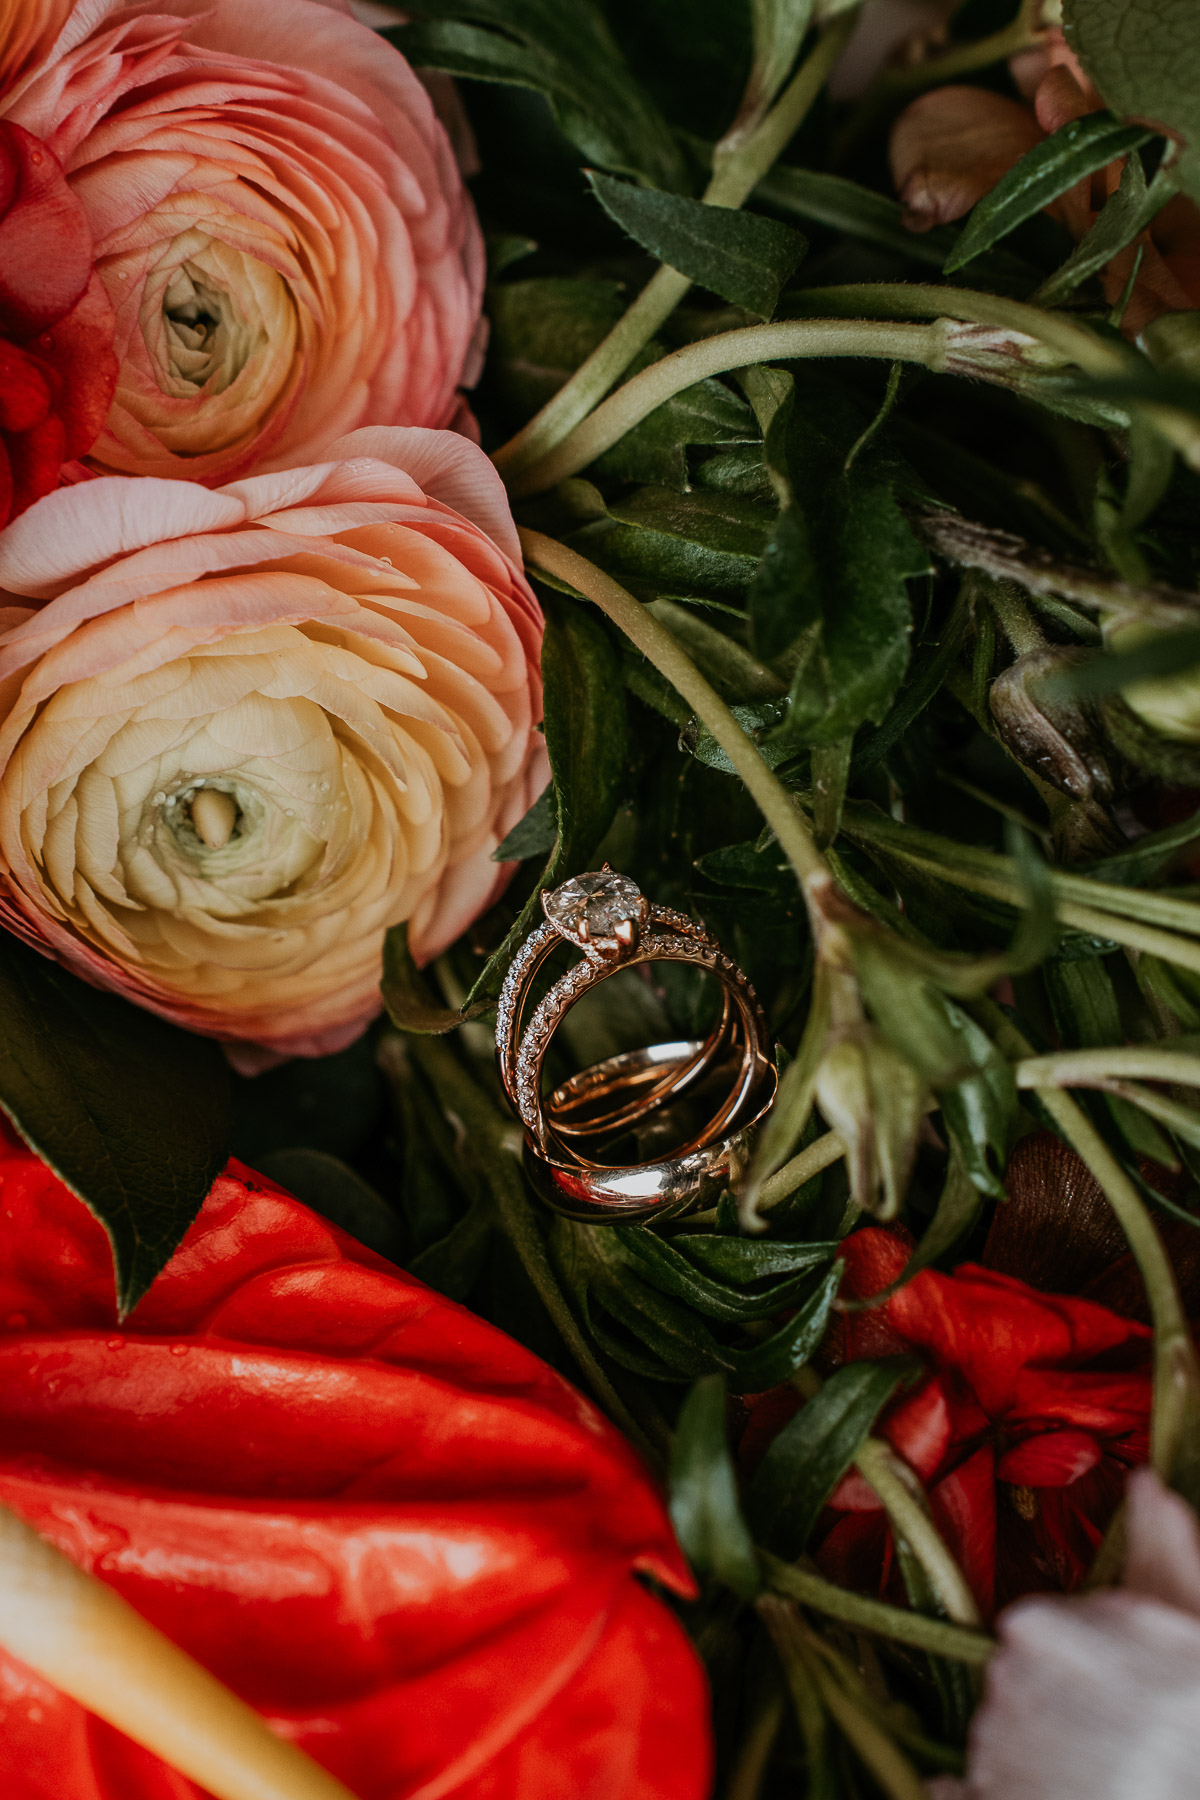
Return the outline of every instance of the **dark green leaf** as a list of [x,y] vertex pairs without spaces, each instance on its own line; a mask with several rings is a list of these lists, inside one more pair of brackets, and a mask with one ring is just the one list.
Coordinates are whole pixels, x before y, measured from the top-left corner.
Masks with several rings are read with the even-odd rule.
[[703,1377],[695,1384],[681,1408],[672,1449],[669,1485],[671,1518],[682,1549],[698,1574],[715,1576],[743,1598],[752,1599],[761,1583],[754,1546],[740,1511],[735,1476],[727,1444],[725,1384],[720,1374]]
[[1173,170],[1160,169],[1148,187],[1139,155],[1131,153],[1127,157],[1117,191],[1109,197],[1096,219],[1065,263],[1037,290],[1032,303],[1046,307],[1059,306],[1082,282],[1097,272],[1144,231],[1177,189]]
[[791,1561],[802,1554],[827,1498],[850,1467],[876,1419],[901,1382],[912,1378],[916,1365],[906,1358],[882,1362],[860,1361],[847,1364],[833,1374],[814,1398],[808,1401],[772,1442],[757,1470],[747,1497],[747,1513],[756,1538]]
[[224,1056],[215,1042],[181,1030],[77,979],[6,932],[0,932],[0,1104],[23,1136],[105,1227],[113,1249],[118,1305],[122,1318],[133,1308],[174,1253],[227,1158],[230,1121],[230,1082]]
[[626,66],[598,7],[589,0],[421,0],[419,20],[383,32],[416,66],[437,68],[454,75],[533,88],[547,97],[563,130],[588,161],[671,188],[685,185],[685,166],[679,148],[657,108]]
[[766,457],[781,491],[791,496],[765,551],[749,598],[755,646],[765,661],[787,654],[793,669],[789,706],[780,736],[792,745],[829,744],[851,735],[865,720],[881,720],[907,667],[912,622],[906,580],[929,570],[929,557],[913,536],[889,486],[886,470],[868,449],[846,472],[846,457],[861,434],[862,419],[832,384],[811,374],[784,396],[766,432]]
[[[786,744],[773,741],[773,735],[784,716],[784,704],[780,702],[765,702],[747,706],[735,705],[730,710],[755,743],[769,767],[776,768],[793,757],[793,750]],[[725,774],[734,775],[736,771],[725,750],[708,731],[694,721],[683,731],[683,740],[686,747],[700,762]]]
[[773,1276],[793,1274],[813,1269],[834,1257],[838,1249],[837,1241],[796,1243],[707,1233],[703,1234],[677,1234],[670,1240],[672,1247],[715,1277],[738,1284],[765,1280]]
[[755,841],[726,846],[701,857],[696,864],[698,871],[714,883],[768,893],[792,895],[796,892],[795,875],[775,840],[761,848]]
[[643,1227],[615,1226],[611,1228],[640,1275],[660,1291],[684,1301],[708,1318],[733,1322],[769,1318],[798,1303],[813,1267],[832,1258],[837,1245],[808,1246],[774,1246],[792,1251],[783,1280],[773,1280],[768,1288],[750,1292],[713,1269],[711,1252],[708,1269],[699,1266],[681,1251],[679,1239],[665,1240]]
[[408,1265],[410,1272],[435,1290],[461,1303],[465,1303],[476,1283],[484,1264],[495,1221],[495,1207],[489,1194],[474,1197],[465,1213],[446,1234],[415,1256]]
[[781,292],[806,254],[806,239],[787,225],[743,211],[639,187],[592,173],[589,178],[604,210],[644,249],[684,275],[730,302],[764,319],[771,318]]
[[753,29],[754,62],[742,105],[730,136],[746,133],[763,117],[787,80],[812,18],[814,0],[750,0]]
[[455,1029],[470,1019],[487,1010],[486,1002],[468,1006],[461,1011],[444,1006],[432,993],[409,952],[406,923],[389,929],[385,936],[381,992],[388,1015],[399,1030],[425,1035],[440,1035]]
[[377,1253],[397,1263],[403,1261],[405,1235],[399,1217],[370,1184],[340,1158],[305,1145],[276,1150],[259,1159],[258,1170],[299,1198],[303,1203]]
[[539,856],[544,856],[553,849],[557,831],[557,806],[553,784],[549,784],[528,811],[509,832],[492,856],[495,862],[520,861]]
[[621,578],[648,581],[677,591],[744,597],[753,579],[771,519],[764,509],[732,494],[700,491],[682,495],[660,487],[648,487],[609,507],[609,516],[575,534],[571,545]]
[[627,716],[620,660],[607,632],[581,604],[570,603],[547,604],[542,654],[544,693],[544,728],[558,815],[556,843],[536,886],[498,951],[490,958],[468,997],[468,1005],[496,998],[511,959],[540,915],[541,892],[585,867],[612,820],[622,792],[626,770]]
[[[843,177],[791,166],[777,165],[757,186],[754,197],[762,203],[892,252],[908,261],[941,269],[957,243],[960,233],[952,227],[936,227],[926,232],[915,232],[904,224],[905,208],[895,199]],[[1031,267],[1006,250],[993,250],[971,271],[975,284],[1024,296],[1030,288]]]
[[1183,185],[1193,198],[1200,200],[1200,27],[1194,0],[1065,0],[1063,15],[1067,38],[1098,91],[1116,113],[1154,122],[1186,146],[1178,166]]
[[976,207],[944,266],[947,275],[959,269],[1083,179],[1148,141],[1153,132],[1141,126],[1125,125],[1105,111],[1072,120],[1025,154]]

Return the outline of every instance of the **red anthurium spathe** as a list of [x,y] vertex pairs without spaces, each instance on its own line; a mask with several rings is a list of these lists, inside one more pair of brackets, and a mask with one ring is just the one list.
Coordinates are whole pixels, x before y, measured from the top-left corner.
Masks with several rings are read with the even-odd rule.
[[[590,1405],[524,1348],[363,1248],[264,1179],[231,1162],[171,1263],[123,1329],[115,1325],[110,1254],[103,1230],[46,1167],[6,1134],[0,1144],[0,1499],[181,1645],[366,1800],[701,1800],[709,1789],[709,1743],[704,1678],[679,1626],[634,1575],[643,1570],[682,1594],[692,1587],[656,1491],[630,1450]],[[193,1785],[0,1651],[0,1791],[7,1800],[202,1800]]]
[[86,454],[97,436],[110,406],[117,379],[113,313],[104,288],[93,268],[93,237],[82,205],[68,185],[62,168],[50,149],[30,132],[10,122],[0,120],[0,526],[58,485],[62,465]]
[[[877,1308],[846,1314],[844,1356],[917,1355],[930,1371],[917,1387],[892,1404],[877,1427],[926,1483],[933,1515],[985,1612],[1018,1591],[1076,1587],[1086,1572],[1119,1493],[1125,1468],[1146,1460],[1151,1393],[1148,1329],[1086,1299],[1039,1292],[1018,1279],[967,1263],[952,1274],[922,1271]],[[823,1568],[850,1583],[887,1583],[891,1567],[891,1542],[877,1498],[864,1481],[852,1473],[833,1491],[829,1511],[834,1520],[816,1551]],[[841,1248],[847,1264],[841,1298],[860,1300],[882,1291],[900,1275],[912,1249],[905,1235],[872,1228],[850,1235]]]

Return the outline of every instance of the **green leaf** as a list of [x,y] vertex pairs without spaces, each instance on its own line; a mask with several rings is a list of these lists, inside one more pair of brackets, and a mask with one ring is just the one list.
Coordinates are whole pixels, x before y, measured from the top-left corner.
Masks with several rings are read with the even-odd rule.
[[1078,872],[1100,881],[1121,885],[1136,886],[1146,883],[1161,871],[1178,850],[1200,838],[1200,809],[1188,818],[1158,831],[1145,834],[1128,847],[1101,861],[1089,864]]
[[647,487],[608,507],[608,517],[584,528],[570,539],[572,546],[616,575],[683,592],[744,597],[753,580],[770,522],[766,510],[729,493],[701,491],[681,495],[660,487]]
[[[774,1246],[788,1255],[771,1259],[784,1280],[771,1279],[769,1287],[747,1292],[719,1268],[722,1261],[732,1263],[734,1259],[708,1253],[706,1269],[682,1251],[680,1238],[666,1240],[642,1226],[615,1226],[610,1228],[640,1274],[661,1292],[681,1300],[711,1319],[733,1322],[750,1321],[776,1316],[799,1302],[813,1268],[830,1261],[836,1252],[837,1244]],[[684,1241],[691,1246],[705,1241],[690,1238]]]
[[808,249],[803,236],[785,224],[746,212],[635,186],[590,172],[591,184],[604,210],[642,248],[693,281],[763,319],[771,318],[781,293]]
[[814,0],[750,0],[753,34],[754,60],[741,107],[729,134],[729,139],[740,141],[764,116],[788,78],[812,18]]
[[1083,179],[1148,141],[1154,133],[1141,126],[1125,125],[1105,111],[1070,121],[1024,155],[975,208],[943,270],[952,274]]
[[1096,88],[1115,113],[1152,122],[1184,145],[1178,168],[1182,186],[1195,199],[1200,200],[1200,18],[1193,0],[1064,0],[1063,17],[1067,39]]
[[327,1152],[303,1145],[273,1151],[258,1160],[258,1169],[313,1210],[379,1254],[400,1264],[405,1251],[405,1236],[400,1219],[377,1191],[343,1160]]
[[902,1382],[912,1378],[918,1366],[908,1359],[851,1362],[836,1371],[773,1440],[757,1470],[747,1497],[747,1513],[756,1538],[790,1561],[802,1554],[825,1503],[852,1463],[879,1414]]
[[227,1159],[230,1121],[230,1079],[224,1056],[215,1042],[181,1030],[115,996],[90,987],[5,932],[0,932],[0,1105],[32,1147],[100,1221],[112,1242],[119,1313],[126,1317],[174,1253]]
[[1059,306],[1082,282],[1098,271],[1145,230],[1168,200],[1178,191],[1174,170],[1160,169],[1148,187],[1140,158],[1135,154],[1128,154],[1117,191],[1110,196],[1089,230],[1060,268],[1038,289],[1031,303],[1045,307]]
[[545,735],[557,811],[556,842],[538,882],[500,948],[492,955],[468,996],[467,1007],[496,998],[510,962],[541,914],[541,893],[586,866],[611,822],[624,789],[628,730],[625,690],[619,657],[605,628],[580,604],[547,602],[542,654]]
[[690,1391],[681,1409],[672,1446],[669,1486],[669,1505],[672,1522],[684,1553],[698,1574],[715,1576],[744,1599],[752,1599],[759,1590],[760,1580],[754,1545],[740,1511],[736,1480],[727,1444],[725,1383],[720,1375],[703,1376]]
[[1186,675],[1200,665],[1200,626],[1193,625],[1160,633],[1128,650],[1102,655],[1066,668],[1054,681],[1053,689],[1047,684],[1048,697],[1087,698],[1118,692],[1136,682]]
[[[758,183],[753,196],[759,202],[885,249],[909,262],[925,264],[941,270],[962,235],[952,227],[936,227],[927,232],[915,233],[904,224],[905,208],[895,199],[843,177],[787,165],[777,165]],[[1029,266],[1006,250],[994,250],[972,272],[975,283],[1025,296],[1028,292],[1032,275]]]
[[1012,1067],[970,1015],[874,938],[862,937],[855,942],[855,966],[870,1013],[896,1049],[906,1056],[938,1097],[943,1116],[968,1173],[980,1191],[996,1199],[1004,1198],[1002,1176],[1016,1123],[1017,1095]]
[[460,77],[525,86],[545,95],[563,131],[588,161],[671,188],[685,186],[686,168],[677,143],[654,103],[626,66],[599,7],[590,0],[421,0],[419,21],[386,29],[382,34],[401,49],[415,66],[435,68]]
[[815,376],[786,394],[766,429],[766,457],[780,488],[791,497],[766,548],[749,598],[755,648],[767,662],[787,653],[793,665],[789,709],[779,736],[792,745],[830,744],[852,735],[860,724],[883,717],[907,668],[912,620],[906,581],[929,570],[929,556],[915,539],[891,490],[884,465],[869,449],[846,471],[846,456],[861,434],[861,419],[837,388]]
[[388,1015],[399,1030],[424,1035],[440,1035],[455,1029],[488,1009],[486,1004],[467,1005],[462,1011],[445,1006],[435,998],[413,959],[407,941],[407,922],[389,929],[385,935],[381,992]]
[[521,861],[538,856],[544,856],[553,849],[557,832],[557,807],[553,784],[549,784],[491,855],[494,862]]

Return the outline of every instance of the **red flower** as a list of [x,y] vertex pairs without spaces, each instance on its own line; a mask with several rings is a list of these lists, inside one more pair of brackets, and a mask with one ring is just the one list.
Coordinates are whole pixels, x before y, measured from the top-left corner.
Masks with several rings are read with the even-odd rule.
[[58,485],[62,465],[84,455],[96,438],[109,409],[117,379],[112,310],[100,278],[94,274],[92,236],[81,204],[68,186],[61,166],[47,146],[20,126],[0,120],[0,526]]
[[[1039,1292],[1016,1278],[967,1263],[950,1275],[924,1270],[877,1308],[845,1314],[843,1354],[847,1360],[917,1354],[930,1372],[883,1413],[876,1429],[903,1456],[925,1484],[935,1520],[986,1614],[1022,1591],[1075,1587],[1086,1573],[1121,1490],[1124,1469],[1146,1459],[1151,1391],[1148,1328],[1085,1299]],[[885,1588],[895,1581],[890,1530],[873,1490],[853,1471],[833,1491],[816,1557],[826,1574],[851,1586]],[[870,1228],[845,1239],[842,1299],[862,1299],[882,1291],[900,1275],[912,1249],[907,1234]]]
[[[643,1569],[683,1594],[692,1587],[657,1494],[633,1454],[588,1403],[522,1347],[364,1249],[268,1182],[231,1162],[170,1265],[123,1330],[115,1327],[110,1254],[102,1228],[33,1155],[4,1136],[0,1155],[0,1498],[81,1565],[92,1570],[366,1800],[438,1795],[439,1800],[702,1800],[709,1782],[707,1707],[701,1671],[678,1625],[632,1575]],[[18,1800],[201,1800],[191,1784],[0,1652],[0,1793]]]

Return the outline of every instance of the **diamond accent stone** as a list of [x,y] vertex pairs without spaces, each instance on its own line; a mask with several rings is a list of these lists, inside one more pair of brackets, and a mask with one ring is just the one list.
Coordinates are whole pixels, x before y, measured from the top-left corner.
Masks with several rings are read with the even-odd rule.
[[617,926],[628,920],[641,922],[646,916],[646,903],[637,884],[623,874],[607,871],[585,873],[569,880],[544,898],[544,909],[551,923],[566,937],[578,942],[581,925],[585,925],[592,939],[611,939]]

